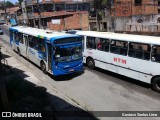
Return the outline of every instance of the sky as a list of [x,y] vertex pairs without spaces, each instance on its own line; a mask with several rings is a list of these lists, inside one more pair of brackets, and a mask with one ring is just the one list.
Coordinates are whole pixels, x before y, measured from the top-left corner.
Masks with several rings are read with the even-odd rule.
[[14,3],[19,1],[17,0],[9,0],[10,1]]
[[[13,3],[18,2],[18,0],[5,0],[5,1],[9,1]],[[0,0],[0,1],[4,1],[4,0]]]
[[18,2],[18,0],[7,0],[5,1],[9,1],[13,3]]

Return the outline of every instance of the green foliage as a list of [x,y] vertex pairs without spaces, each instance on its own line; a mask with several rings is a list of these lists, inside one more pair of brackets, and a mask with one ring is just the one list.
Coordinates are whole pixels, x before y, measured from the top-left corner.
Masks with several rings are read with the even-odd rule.
[[23,3],[23,0],[18,0],[19,4],[20,6],[22,1]]
[[106,6],[108,2],[108,0],[102,0],[101,4],[102,6]]
[[11,2],[9,1],[6,1],[5,4],[6,7],[10,7],[15,5]]
[[94,8],[97,9],[101,9],[110,5],[109,2],[110,4],[111,0],[94,0]]

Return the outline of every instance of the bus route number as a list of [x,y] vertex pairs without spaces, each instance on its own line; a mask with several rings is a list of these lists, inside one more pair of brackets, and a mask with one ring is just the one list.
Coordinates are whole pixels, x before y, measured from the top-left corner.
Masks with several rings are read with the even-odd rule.
[[119,58],[114,58],[114,62],[123,63],[121,64],[126,64],[128,62],[126,60]]

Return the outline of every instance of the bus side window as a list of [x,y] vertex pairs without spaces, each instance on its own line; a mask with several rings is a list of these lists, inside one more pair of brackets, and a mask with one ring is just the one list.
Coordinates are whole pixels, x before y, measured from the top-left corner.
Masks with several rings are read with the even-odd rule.
[[160,62],[160,46],[154,45],[152,48],[152,55],[151,53],[152,57],[152,61],[155,62]]
[[87,48],[96,49],[96,43],[95,42],[96,38],[94,37],[87,37]]
[[34,48],[34,46],[33,37],[29,35],[28,37],[29,41],[29,47]]
[[14,36],[13,35],[13,33],[11,29],[10,31],[10,37]]
[[139,58],[140,59],[149,60],[150,58],[150,56],[151,46],[146,44],[134,43],[130,43],[129,46],[129,56],[132,57]]
[[111,42],[111,48],[110,49],[111,53],[116,53],[116,42],[117,41],[113,40]]
[[13,36],[14,42],[16,38],[16,34],[14,30],[13,32]]
[[42,52],[45,52],[45,40],[41,38],[38,38],[36,44],[37,42],[38,48],[38,50]]
[[128,42],[121,42],[120,54],[123,55],[125,55],[126,57],[128,50]]
[[23,34],[21,33],[19,33],[20,38],[18,39],[20,39],[20,43],[24,44],[23,38]]
[[114,53],[122,55],[126,55],[125,56],[127,55],[128,47],[128,43],[123,41],[120,41],[112,40],[111,45],[111,52]]
[[19,42],[19,33],[17,32],[14,33],[15,37],[15,41],[18,42]]
[[110,41],[107,39],[101,38],[97,38],[98,42],[97,40],[97,49],[99,50],[108,52],[109,51],[109,47]]

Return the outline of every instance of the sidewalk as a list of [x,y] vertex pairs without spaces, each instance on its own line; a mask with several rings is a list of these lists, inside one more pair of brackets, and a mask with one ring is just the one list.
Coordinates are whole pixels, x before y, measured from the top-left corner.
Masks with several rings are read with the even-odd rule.
[[[8,47],[7,49],[8,46],[4,44],[0,41],[0,45],[4,47],[1,47],[1,53],[2,51],[3,55],[8,56],[10,56],[6,58],[8,64],[13,72],[22,78],[22,79],[32,83],[36,85],[37,86],[41,86],[46,88],[47,89],[48,97],[49,100],[56,111],[83,111],[79,105],[64,95],[47,83],[39,79],[25,66],[21,63],[13,56],[7,51]],[[77,118],[59,118],[61,120],[77,120],[81,120],[82,118],[77,117]],[[84,118],[82,119],[85,120],[90,120],[91,118]]]

